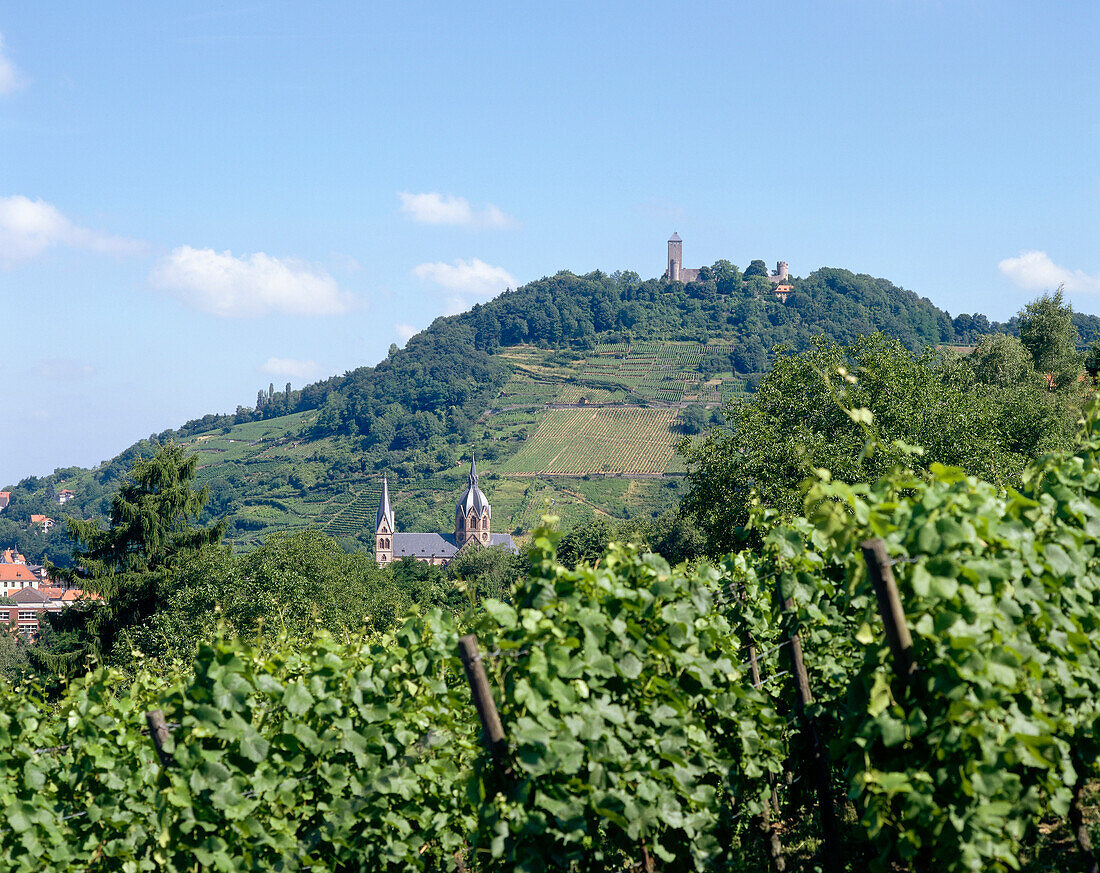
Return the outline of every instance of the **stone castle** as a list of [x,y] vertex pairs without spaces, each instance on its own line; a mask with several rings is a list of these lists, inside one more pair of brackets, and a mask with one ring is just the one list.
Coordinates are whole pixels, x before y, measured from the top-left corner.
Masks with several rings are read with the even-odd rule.
[[[668,247],[667,268],[664,274],[664,278],[673,282],[689,283],[698,281],[699,268],[685,268],[682,263],[682,240],[675,231],[668,241]],[[789,265],[783,261],[779,261],[775,270],[768,277],[772,284],[778,286],[775,290],[776,294],[782,297],[792,289],[788,286],[789,274]]]
[[439,566],[447,565],[456,554],[472,542],[485,546],[504,546],[515,554],[518,550],[510,534],[491,533],[492,508],[479,486],[476,462],[472,457],[467,489],[455,505],[455,533],[396,532],[388,488],[388,481],[384,475],[382,493],[376,517],[376,563],[383,566],[406,557]]

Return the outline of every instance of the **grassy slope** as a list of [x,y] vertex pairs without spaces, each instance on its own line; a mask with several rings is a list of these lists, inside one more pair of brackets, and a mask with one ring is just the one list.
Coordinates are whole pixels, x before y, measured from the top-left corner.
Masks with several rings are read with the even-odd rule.
[[[513,367],[513,375],[477,425],[475,439],[455,454],[449,466],[406,476],[376,468],[366,454],[358,468],[332,475],[332,456],[349,449],[331,438],[311,441],[307,431],[317,412],[305,412],[198,434],[183,442],[199,454],[199,480],[215,489],[219,480],[234,476],[240,481],[232,517],[239,527],[230,539],[246,549],[273,531],[318,527],[336,536],[364,538],[372,530],[382,472],[390,474],[398,525],[403,529],[448,530],[451,526],[454,501],[464,486],[470,451],[481,456],[482,484],[494,505],[494,528],[523,535],[549,509],[568,525],[594,515],[628,518],[672,509],[680,497],[679,464],[673,449],[681,435],[676,424],[679,404],[699,399],[715,404],[723,394],[740,392],[741,383],[729,377],[704,380],[699,371],[706,349],[691,343],[640,343],[629,348],[601,346],[591,354],[562,362],[562,353],[527,347],[505,348],[500,355]],[[548,409],[548,404],[579,404],[583,397],[588,408]],[[631,473],[666,475],[662,478],[634,478]],[[548,441],[552,443],[551,456],[539,462]],[[560,428],[559,422],[575,422],[572,428]]]

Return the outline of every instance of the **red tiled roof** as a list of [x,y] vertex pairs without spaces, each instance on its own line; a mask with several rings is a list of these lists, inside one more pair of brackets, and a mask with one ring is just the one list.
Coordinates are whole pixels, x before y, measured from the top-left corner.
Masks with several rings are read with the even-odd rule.
[[81,589],[71,589],[64,592],[61,597],[62,602],[73,602],[79,600],[98,600],[102,598],[99,594],[91,592],[85,592]]
[[0,564],[0,582],[25,582],[34,583],[40,580],[23,564]]

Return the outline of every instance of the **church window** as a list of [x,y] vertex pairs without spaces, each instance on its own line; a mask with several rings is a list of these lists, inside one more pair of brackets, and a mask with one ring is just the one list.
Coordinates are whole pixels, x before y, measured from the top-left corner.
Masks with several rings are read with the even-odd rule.
[[483,518],[482,523],[482,529],[484,530],[488,530],[488,525],[489,523],[488,518],[487,516]]

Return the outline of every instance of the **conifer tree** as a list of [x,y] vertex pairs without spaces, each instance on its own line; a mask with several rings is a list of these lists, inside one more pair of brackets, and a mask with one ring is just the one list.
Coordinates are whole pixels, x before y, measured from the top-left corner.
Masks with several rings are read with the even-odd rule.
[[99,600],[48,617],[55,643],[32,654],[35,666],[53,675],[76,676],[97,661],[108,659],[128,630],[141,624],[157,611],[168,575],[198,550],[221,541],[225,528],[224,520],[205,527],[194,526],[207,502],[207,489],[194,490],[191,484],[197,469],[197,455],[187,456],[182,446],[170,442],[149,459],[139,459],[112,500],[107,530],[95,520],[66,519],[67,534],[74,542],[73,567],[65,570],[48,564],[50,575],[99,596]]

